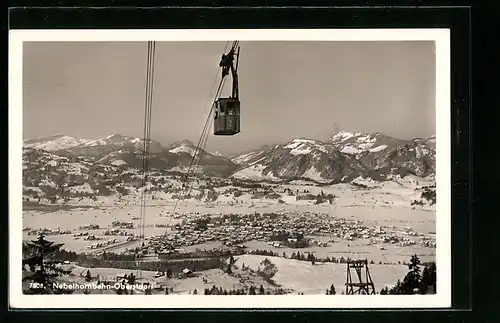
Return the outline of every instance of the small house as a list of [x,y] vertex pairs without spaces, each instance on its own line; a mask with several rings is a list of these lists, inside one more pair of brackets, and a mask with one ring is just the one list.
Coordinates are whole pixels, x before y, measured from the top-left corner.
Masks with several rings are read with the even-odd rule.
[[189,277],[193,277],[194,275],[194,273],[190,270],[186,268],[184,269],[183,269],[180,275],[183,278]]

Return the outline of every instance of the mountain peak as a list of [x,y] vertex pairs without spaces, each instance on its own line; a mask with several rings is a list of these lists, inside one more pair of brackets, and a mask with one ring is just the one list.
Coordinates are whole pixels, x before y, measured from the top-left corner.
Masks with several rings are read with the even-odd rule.
[[56,140],[65,136],[65,134],[59,133],[53,135],[42,137],[37,137],[23,140],[24,143],[26,144],[40,142]]
[[111,139],[120,138],[124,138],[124,136],[120,134],[116,133],[111,135],[110,135],[105,138],[107,139]]
[[342,142],[347,140],[353,137],[359,136],[363,133],[353,133],[345,131],[340,131],[330,137],[330,141],[334,142]]
[[49,151],[54,151],[68,149],[79,145],[87,141],[84,139],[78,139],[62,134],[58,134],[47,137],[31,139],[24,141],[24,147],[28,148],[32,148],[44,150]]
[[167,147],[168,151],[172,153],[186,153],[192,155],[194,154],[197,148],[192,142],[186,139],[185,139],[177,141]]
[[283,146],[284,149],[291,149],[289,154],[296,155],[303,155],[311,153],[313,151],[317,151],[321,152],[328,153],[327,146],[328,144],[320,141],[311,139],[303,138],[296,138],[291,141]]
[[215,151],[213,154],[214,156],[218,156],[219,157],[224,155],[219,152],[219,151]]
[[178,142],[180,143],[178,144],[183,145],[190,146],[194,146],[193,142],[189,141],[191,140],[184,139]]
[[170,148],[173,148],[181,146],[195,146],[194,143],[189,140],[185,139],[184,139],[177,141],[169,145]]
[[390,146],[398,145],[403,141],[399,139],[393,138],[378,132],[368,133],[354,133],[343,131],[341,131],[330,138],[330,142],[334,144],[339,149],[344,153],[351,154],[358,154],[366,151],[375,152],[379,152]]

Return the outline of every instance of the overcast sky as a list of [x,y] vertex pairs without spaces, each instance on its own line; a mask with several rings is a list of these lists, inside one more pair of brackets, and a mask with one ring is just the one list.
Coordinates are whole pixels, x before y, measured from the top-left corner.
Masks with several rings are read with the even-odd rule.
[[[435,55],[433,42],[242,42],[239,68],[242,111],[241,133],[231,137],[215,137],[211,132],[207,145],[207,150],[230,154],[274,143],[285,142],[297,137],[325,140],[333,133],[335,123],[341,130],[356,132],[380,132],[399,138],[426,137],[435,134]],[[147,46],[146,42],[67,42],[53,43],[24,43],[23,76],[24,82],[23,134],[25,139],[61,133],[78,138],[96,139],[115,133],[140,137],[143,133],[144,104]],[[152,138],[166,144],[183,138],[197,143],[214,96],[211,92],[215,78],[220,72],[218,64],[226,42],[158,42],[156,46],[156,59],[151,134]],[[227,95],[230,89],[230,77],[225,86]]]

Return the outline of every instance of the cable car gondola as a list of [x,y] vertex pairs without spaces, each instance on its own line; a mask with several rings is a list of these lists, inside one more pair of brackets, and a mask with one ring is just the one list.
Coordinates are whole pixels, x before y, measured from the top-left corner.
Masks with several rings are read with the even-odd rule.
[[[234,135],[240,132],[240,107],[238,83],[238,76],[237,71],[239,55],[239,47],[237,47],[238,42],[235,42],[228,54],[223,54],[219,66],[222,67],[222,76],[223,80],[231,71],[233,84],[232,85],[232,92],[230,97],[222,98],[218,98],[215,102],[214,129],[214,135],[223,136],[229,136]],[[234,61],[236,55],[236,66]]]

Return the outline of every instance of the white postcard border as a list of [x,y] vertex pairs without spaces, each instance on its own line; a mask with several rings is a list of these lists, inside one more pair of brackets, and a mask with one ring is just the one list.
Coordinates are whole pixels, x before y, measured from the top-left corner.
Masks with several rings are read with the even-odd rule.
[[[9,303],[11,307],[38,309],[50,308],[69,309],[98,308],[187,308],[219,308],[223,309],[240,308],[402,308],[446,308],[451,306],[451,121],[450,110],[451,105],[450,70],[450,29],[296,29],[220,30],[199,29],[195,30],[9,30],[9,223]],[[436,55],[436,194],[436,237],[437,293],[433,295],[386,295],[358,296],[338,295],[334,296],[322,295],[241,295],[232,297],[212,295],[110,295],[23,295],[21,263],[22,256],[22,168],[23,60],[23,41],[149,41],[226,41],[234,39],[245,41],[435,41]]]

